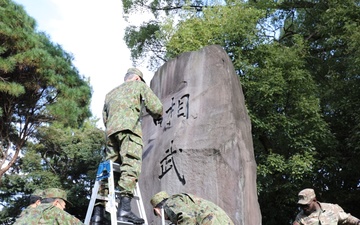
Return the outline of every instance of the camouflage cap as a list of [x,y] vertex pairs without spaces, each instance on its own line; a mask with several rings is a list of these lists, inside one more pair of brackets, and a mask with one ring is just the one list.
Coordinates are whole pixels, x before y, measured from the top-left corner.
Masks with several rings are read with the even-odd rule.
[[72,204],[67,199],[67,194],[64,190],[57,188],[49,188],[44,190],[45,195],[44,198],[58,198],[62,199],[68,203]]
[[37,196],[41,198],[44,198],[45,195],[44,190],[38,189],[37,189],[30,195],[35,196]]
[[156,194],[151,198],[150,203],[151,203],[153,207],[155,207],[161,202],[165,199],[168,199],[169,197],[169,195],[164,191],[162,191]]
[[308,189],[305,189],[299,192],[298,196],[299,200],[298,199],[298,204],[302,205],[306,205],[310,203],[316,196],[314,190],[310,188],[306,188]]
[[127,72],[128,73],[130,73],[135,74],[139,76],[144,83],[145,81],[143,77],[143,74],[139,69],[135,68],[129,68]]

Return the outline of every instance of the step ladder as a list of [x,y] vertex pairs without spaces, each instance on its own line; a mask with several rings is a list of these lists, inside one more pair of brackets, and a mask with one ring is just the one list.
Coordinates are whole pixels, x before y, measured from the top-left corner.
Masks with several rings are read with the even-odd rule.
[[[96,180],[93,188],[92,193],[85,220],[84,225],[90,225],[90,222],[96,200],[101,200],[107,202],[106,209],[110,214],[111,221],[111,225],[123,225],[132,224],[134,223],[117,221],[117,206],[118,204],[116,200],[116,193],[120,193],[115,189],[114,172],[120,173],[120,165],[109,160],[100,163],[97,172]],[[136,200],[138,213],[141,218],[145,220],[144,225],[148,225],[148,223],[143,203],[138,182],[134,191],[134,195],[133,200]],[[98,193],[99,189],[101,185],[108,183],[108,189],[109,191],[108,196],[103,196]]]

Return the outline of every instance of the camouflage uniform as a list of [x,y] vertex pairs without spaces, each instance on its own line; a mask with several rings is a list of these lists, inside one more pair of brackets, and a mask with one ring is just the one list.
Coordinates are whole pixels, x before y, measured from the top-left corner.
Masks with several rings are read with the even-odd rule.
[[83,224],[80,220],[63,210],[59,209],[59,208],[52,205],[52,203],[43,203],[37,207],[30,209],[26,215],[18,219],[14,224],[15,225],[41,225],[39,224],[46,225],[83,225]]
[[[32,198],[32,201],[36,200],[40,200],[41,202],[41,199],[44,197],[44,193],[45,194],[43,190],[37,189],[31,194],[30,198],[31,200]],[[38,206],[35,205],[36,202],[32,202],[31,201],[30,199],[30,204],[31,203],[28,207],[24,209],[18,217],[21,217],[28,213],[30,210]]]
[[170,221],[175,224],[194,225],[234,225],[234,224],[225,211],[218,206],[212,202],[195,196],[187,193],[177,194],[167,197],[163,197],[167,195],[166,192],[160,192],[152,197],[151,203],[154,207],[164,199],[167,199],[164,205],[163,204],[164,211]]
[[30,205],[22,211],[18,217],[19,218],[20,218],[27,214],[33,209],[34,209],[34,207]]
[[106,160],[110,160],[117,162],[121,165],[121,174],[119,182],[118,181],[122,195],[126,195],[131,197],[141,170],[142,151],[143,145],[140,119],[143,106],[154,119],[161,118],[163,108],[161,102],[149,87],[144,82],[138,81],[128,81],[115,88],[106,95],[103,111],[103,121],[106,128],[106,135],[108,139],[107,144],[107,155]]
[[36,196],[41,199],[44,198],[45,194],[44,190],[38,189],[37,189],[30,195],[32,196]]
[[[312,209],[306,214],[304,211],[304,209],[297,215],[293,224],[308,225],[333,225],[344,224],[355,225],[360,224],[359,219],[345,212],[338,204],[321,203],[316,200],[316,196],[314,190],[310,188],[306,188],[299,192],[298,196],[299,200],[298,201],[298,205],[304,205],[301,207],[308,205],[307,210]],[[310,211],[315,210],[312,212]]]
[[[29,209],[25,215],[17,219],[14,225],[36,225],[40,224],[45,225],[84,225],[80,220],[63,210],[55,206],[51,203],[43,203],[35,208]],[[44,199],[52,198],[53,199],[61,199],[67,202],[66,192],[60,189],[55,188],[45,189],[45,195]]]
[[321,208],[320,212],[316,211],[307,216],[302,212],[299,213],[296,217],[295,221],[302,225],[332,225],[345,224],[354,225],[358,224],[359,220],[355,217],[349,214],[344,212],[344,211],[340,206],[336,204],[322,203],[318,202]]

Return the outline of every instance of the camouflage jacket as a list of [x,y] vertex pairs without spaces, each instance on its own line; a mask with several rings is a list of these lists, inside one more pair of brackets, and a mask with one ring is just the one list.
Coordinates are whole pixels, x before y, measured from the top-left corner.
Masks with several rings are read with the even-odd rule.
[[83,225],[83,224],[80,220],[63,210],[59,209],[59,208],[54,206],[50,203],[42,203],[42,204],[35,208],[29,209],[24,215],[19,218],[18,218],[14,224],[15,225],[70,225]]
[[163,107],[161,102],[149,87],[143,81],[128,81],[115,88],[106,95],[103,111],[103,121],[106,128],[106,133],[107,137],[119,131],[128,130],[142,138],[142,134],[140,120],[140,111],[144,107],[151,116],[156,119],[162,116]]
[[170,221],[175,224],[192,225],[235,225],[223,209],[213,203],[209,201],[195,196],[190,194],[183,193],[179,194],[173,195],[167,199],[165,204],[163,208]]
[[322,203],[318,202],[321,208],[320,212],[318,211],[314,212],[308,216],[303,213],[303,211],[300,212],[296,217],[295,221],[300,224],[303,225],[333,225],[344,224],[355,225],[360,221],[357,218],[349,214],[344,212],[344,211],[340,206],[336,204]]
[[25,215],[35,207],[28,206],[28,207],[24,209],[18,217],[21,217]]

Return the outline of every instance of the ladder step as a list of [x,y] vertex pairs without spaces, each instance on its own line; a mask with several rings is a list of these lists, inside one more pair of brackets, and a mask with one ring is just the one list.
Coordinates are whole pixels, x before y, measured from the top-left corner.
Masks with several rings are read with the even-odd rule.
[[[108,197],[99,195],[95,197],[97,198],[95,199],[107,201],[110,199]],[[140,200],[140,197],[138,196],[134,196],[133,199],[136,200]],[[116,199],[117,202],[120,200]],[[115,192],[117,193],[116,190]]]
[[107,201],[110,199],[108,197],[102,196],[100,196],[100,195],[96,197],[96,199],[101,200]]
[[131,225],[135,223],[121,221],[117,221],[117,225],[129,225],[130,224]]

